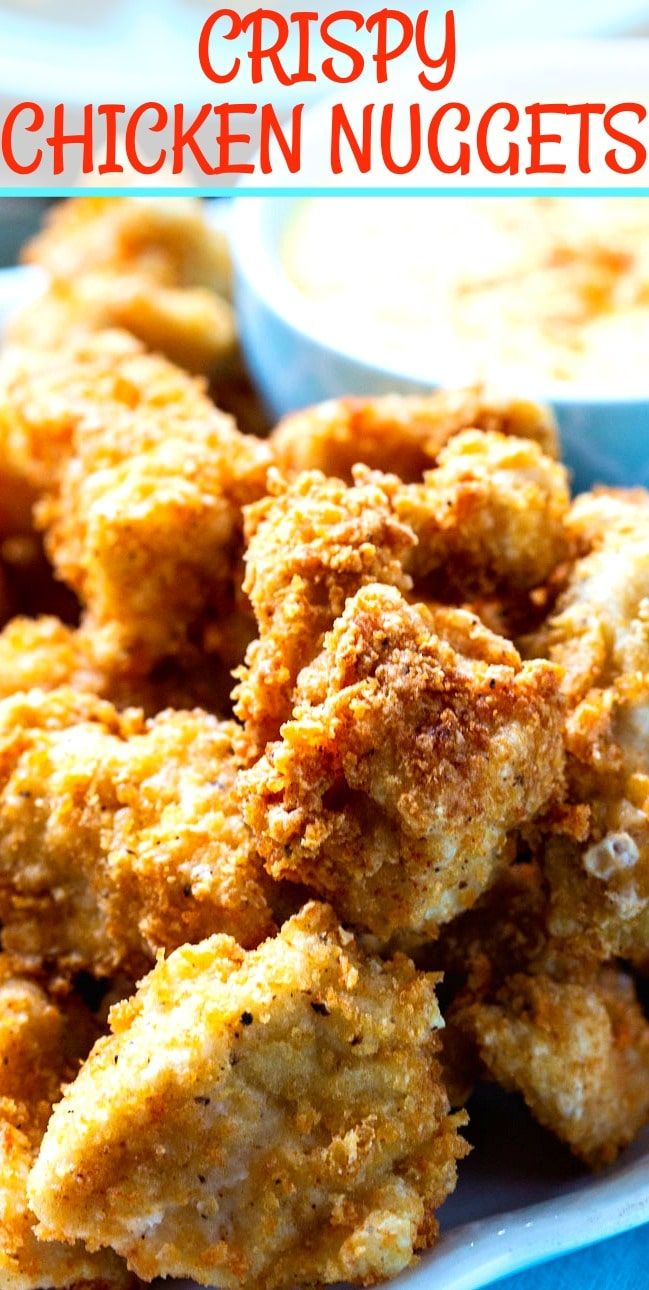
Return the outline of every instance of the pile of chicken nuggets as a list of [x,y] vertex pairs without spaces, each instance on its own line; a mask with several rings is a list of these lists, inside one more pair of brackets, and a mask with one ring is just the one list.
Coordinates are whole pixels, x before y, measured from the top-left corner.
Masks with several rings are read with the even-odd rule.
[[0,1276],[5,1290],[111,1290],[170,1275],[229,1290],[278,1290],[340,1282],[369,1285],[398,1274],[437,1239],[436,1211],[455,1186],[470,1090],[483,1078],[522,1095],[533,1115],[590,1167],[610,1163],[649,1119],[649,1028],[635,985],[649,967],[649,495],[600,489],[572,501],[551,415],[540,406],[474,391],[333,401],[288,417],[265,438],[239,430],[218,393],[246,389],[228,291],[227,251],[196,203],[82,198],[58,208],[27,254],[50,274],[48,291],[17,320],[0,360],[0,806]]

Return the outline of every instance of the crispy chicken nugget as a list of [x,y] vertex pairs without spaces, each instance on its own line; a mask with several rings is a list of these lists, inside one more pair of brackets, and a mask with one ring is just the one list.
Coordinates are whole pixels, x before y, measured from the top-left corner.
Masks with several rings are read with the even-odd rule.
[[404,956],[387,963],[365,955],[327,907],[310,903],[257,951],[246,954],[229,938],[214,937],[197,946],[180,948],[146,978],[134,999],[111,1010],[113,1036],[99,1043],[52,1119],[30,1182],[30,1199],[41,1220],[41,1233],[73,1239],[83,1233],[94,1247],[111,1244],[141,1276],[180,1275],[219,1287],[254,1287],[259,1290],[343,1281],[370,1285],[409,1266],[414,1251],[432,1245],[438,1232],[434,1212],[455,1185],[457,1159],[467,1152],[440,1082],[435,1031],[442,1023],[435,997],[435,976],[418,973]]
[[535,440],[547,455],[556,457],[558,452],[556,424],[549,409],[525,400],[504,400],[478,388],[454,391],[437,391],[420,396],[386,395],[367,399],[351,397],[328,401],[288,415],[272,431],[271,441],[278,466],[288,477],[313,468],[351,482],[353,466],[360,462],[372,468],[396,474],[404,481],[415,482],[437,461],[440,451],[453,436],[466,429],[488,430]]
[[[78,441],[83,434],[100,433],[105,421],[122,410],[138,413],[152,410],[174,412],[189,419],[207,405],[203,384],[181,372],[168,361],[146,353],[142,344],[126,332],[114,329],[85,337],[59,337],[56,351],[43,353],[17,345],[6,348],[0,359],[0,432],[4,460],[32,489],[36,496],[54,491],[67,464],[78,448]],[[126,445],[115,444],[115,452],[124,451]]]
[[538,863],[518,863],[509,868],[476,906],[445,929],[435,956],[457,994],[446,1014],[448,1024],[444,1034],[444,1060],[447,1082],[456,1105],[465,1096],[480,1073],[523,1095],[533,1115],[592,1167],[610,1162],[649,1119],[649,1026],[638,1003],[631,978],[614,966],[602,965],[583,942],[559,939],[550,935],[548,890]]
[[573,1152],[593,1168],[611,1162],[649,1120],[649,1026],[637,1000],[631,979],[621,969],[605,968],[585,983],[556,979],[549,975],[512,974],[490,1002],[477,1003],[465,1010],[462,1021],[475,1038],[480,1056],[489,1074],[505,1088],[521,1093],[534,1116],[568,1145]]
[[365,583],[384,582],[407,592],[415,579],[415,592],[454,598],[499,588],[527,589],[545,580],[567,552],[563,520],[569,504],[565,470],[541,452],[535,443],[477,430],[456,436],[441,453],[439,467],[427,473],[422,484],[404,484],[396,477],[355,467],[353,487],[314,471],[301,475],[288,486],[271,474],[271,496],[246,511],[246,575],[244,583],[258,623],[258,640],[250,645],[235,694],[237,712],[261,752],[290,714],[294,686],[299,670],[314,658],[326,631],[342,611],[346,599]]
[[293,689],[299,672],[317,653],[326,631],[343,611],[347,599],[366,583],[381,581],[407,591],[412,584],[402,568],[406,553],[415,540],[412,532],[395,518],[381,481],[363,477],[351,488],[334,478],[328,479],[318,472],[305,473],[289,487],[272,471],[269,478],[271,495],[245,510],[245,532],[247,543],[244,589],[251,601],[260,637],[249,646],[234,695],[237,713],[258,750],[277,737],[282,723],[291,713]]
[[62,1082],[72,1079],[97,1034],[79,1004],[56,1005],[36,983],[15,974],[6,954],[0,958],[0,1280],[4,1290],[80,1289],[87,1290],[124,1290],[135,1283],[123,1264],[112,1252],[89,1253],[79,1241],[72,1245],[38,1240],[34,1230],[36,1221],[27,1201],[27,1180],[49,1118],[52,1105],[60,1099]]
[[231,269],[225,237],[209,225],[200,202],[179,198],[149,200],[81,197],[55,208],[42,233],[28,245],[23,258],[45,268],[51,279],[50,289],[15,318],[11,331],[12,339],[31,348],[57,348],[61,337],[117,326],[135,334],[149,348],[163,353],[189,371],[214,373],[233,361],[237,344],[236,321],[229,301]]
[[397,518],[412,528],[418,540],[405,565],[416,581],[432,577],[435,590],[465,597],[501,590],[525,591],[544,583],[570,552],[565,523],[570,501],[566,468],[545,454],[536,442],[490,431],[467,430],[453,437],[440,452],[437,467],[425,473],[423,483],[407,485],[394,491],[393,504]]
[[202,286],[229,296],[231,289],[231,263],[226,239],[205,217],[206,208],[201,201],[182,197],[166,198],[117,198],[82,196],[59,204],[50,212],[42,230],[23,250],[24,262],[41,265],[57,281],[71,282],[95,270],[136,271],[167,285]]
[[[408,605],[397,589],[374,584],[359,591],[326,637],[320,654],[298,679],[293,716],[261,760],[241,777],[245,815],[271,875],[306,884],[331,901],[341,918],[384,937],[400,931],[434,931],[470,905],[498,873],[508,835],[538,814],[562,787],[562,715],[558,672],[547,663],[522,664],[514,648],[506,648],[507,662],[484,662],[486,628],[478,648],[472,638],[476,619],[466,613],[466,652],[461,652],[442,637],[442,615],[431,616],[424,607]],[[459,610],[453,610],[451,627],[454,643],[459,644]],[[496,657],[504,644],[493,638]]]
[[649,588],[649,495],[637,489],[626,492],[585,494],[574,502],[568,524],[580,551],[553,612],[537,634],[525,642],[526,653],[542,654],[562,665],[568,709],[566,723],[569,799],[575,810],[564,831],[548,843],[547,868],[554,891],[553,931],[564,936],[586,935],[598,945],[601,954],[618,954],[641,959],[649,952]]
[[246,742],[239,727],[200,712],[164,712],[148,721],[134,708],[120,715],[110,703],[64,688],[48,693],[36,690],[0,702],[0,910],[5,948],[28,962],[52,961],[65,973],[85,969],[102,976],[121,970],[135,975],[147,969],[159,948],[170,949],[218,931],[232,932],[243,945],[255,945],[272,928],[259,865],[232,795],[237,771],[246,760]]
[[86,335],[106,329],[119,328],[131,333],[153,351],[160,353],[189,372],[222,379],[237,367],[237,332],[234,311],[229,302],[205,289],[169,287],[152,282],[145,274],[106,271],[84,274],[76,283],[52,284],[44,294],[28,305],[12,321],[9,330],[10,341],[33,350],[58,350],[61,336],[82,338]]
[[38,515],[57,574],[81,597],[94,628],[104,631],[106,651],[127,656],[123,665],[145,676],[160,659],[189,649],[212,620],[235,619],[234,637],[239,641],[239,567],[242,543],[242,506],[265,493],[269,448],[254,437],[240,435],[231,419],[214,407],[200,384],[158,356],[144,354],[136,342],[120,333],[103,333],[54,355],[7,355],[0,367],[0,438],[6,446],[8,459],[43,496]]
[[192,668],[182,668],[175,660],[168,660],[149,677],[134,677],[110,670],[98,650],[94,633],[86,628],[72,628],[49,614],[38,618],[16,617],[11,619],[0,633],[0,700],[35,688],[49,691],[65,686],[107,699],[120,709],[140,706],[149,717],[167,708],[188,709],[199,707],[222,716],[228,711],[231,680],[228,672],[210,658],[192,660]]

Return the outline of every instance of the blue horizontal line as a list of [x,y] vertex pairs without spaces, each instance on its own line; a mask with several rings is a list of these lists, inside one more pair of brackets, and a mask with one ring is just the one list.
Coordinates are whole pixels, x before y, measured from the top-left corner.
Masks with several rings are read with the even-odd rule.
[[568,197],[649,197],[649,187],[482,187],[400,187],[341,187],[327,186],[288,187],[219,186],[209,187],[52,187],[0,187],[0,198],[95,196],[148,196],[171,197],[175,196],[266,197],[272,198],[317,196],[334,198],[344,196],[365,197],[526,197],[543,196]]

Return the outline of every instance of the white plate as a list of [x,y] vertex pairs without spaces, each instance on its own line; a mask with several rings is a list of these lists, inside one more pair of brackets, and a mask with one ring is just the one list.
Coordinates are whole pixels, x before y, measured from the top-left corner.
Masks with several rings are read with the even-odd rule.
[[[442,1235],[435,1249],[423,1257],[417,1267],[391,1283],[396,1290],[477,1290],[498,1278],[649,1222],[649,1130],[612,1167],[594,1176],[583,1171],[566,1150],[533,1122],[518,1100],[493,1089],[483,1089],[475,1100],[469,1134],[476,1148],[460,1168],[458,1188],[440,1212]],[[34,269],[0,269],[0,335],[10,314],[42,289],[42,275]]]

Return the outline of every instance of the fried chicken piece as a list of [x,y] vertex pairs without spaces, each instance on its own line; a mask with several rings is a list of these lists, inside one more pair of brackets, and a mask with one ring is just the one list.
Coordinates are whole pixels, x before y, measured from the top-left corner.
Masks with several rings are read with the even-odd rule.
[[199,200],[183,198],[118,198],[81,196],[59,204],[49,212],[43,230],[24,247],[23,261],[43,267],[56,282],[72,282],[93,271],[137,272],[166,285],[203,286],[222,295],[230,296],[232,271],[226,237],[205,218],[206,206]]
[[387,963],[365,955],[327,907],[311,903],[254,953],[245,954],[230,938],[214,937],[197,946],[181,948],[149,974],[132,1000],[111,1010],[112,1037],[100,1042],[53,1116],[30,1182],[30,1198],[45,1234],[73,1239],[83,1233],[92,1245],[111,1244],[141,1276],[189,1276],[204,1284],[265,1290],[342,1281],[370,1285],[409,1266],[414,1251],[433,1245],[438,1231],[434,1212],[455,1186],[457,1159],[467,1153],[438,1075],[436,1029],[442,1024],[435,997],[435,976],[418,973],[404,956]]
[[537,863],[518,863],[509,868],[474,908],[446,928],[436,950],[436,961],[457,993],[448,1011],[444,1043],[445,1072],[452,1099],[458,1105],[480,1073],[523,1095],[532,1114],[592,1167],[611,1162],[623,1146],[627,1145],[649,1119],[649,1026],[638,1003],[631,979],[617,967],[603,965],[579,942],[556,939],[549,933],[549,893]]
[[183,669],[173,660],[169,660],[146,678],[124,675],[103,666],[92,631],[84,628],[74,629],[52,616],[42,616],[36,619],[21,617],[11,619],[0,634],[0,700],[35,688],[49,691],[65,686],[109,700],[120,710],[134,706],[142,708],[147,715],[155,715],[166,708],[187,709],[198,707],[217,714],[227,713],[231,680],[228,672],[219,668],[213,659],[194,662],[191,669]]
[[628,674],[649,672],[649,639],[647,599],[649,595],[649,494],[641,490],[596,491],[579,496],[574,502],[566,521],[578,555],[570,571],[566,586],[550,617],[537,634],[526,643],[529,653],[547,653],[565,669],[564,690],[574,706],[594,689],[605,689]]
[[229,300],[231,269],[225,237],[206,221],[201,203],[183,198],[155,199],[77,198],[54,209],[43,232],[28,245],[23,258],[46,269],[51,281],[49,291],[29,305],[12,323],[11,338],[30,348],[57,349],[61,337],[114,327],[123,328],[191,372],[213,373],[232,365],[237,349],[236,319]]
[[462,1021],[475,1037],[480,1056],[489,1074],[505,1088],[520,1092],[537,1120],[564,1141],[577,1156],[592,1168],[611,1163],[649,1120],[649,1027],[637,999],[631,979],[619,969],[607,968],[586,984],[555,980],[551,976],[517,974],[508,978],[492,1002],[476,1004],[466,1010]]
[[563,756],[558,672],[547,663],[522,664],[515,649],[493,637],[496,662],[484,661],[487,628],[478,647],[472,639],[476,619],[466,614],[465,651],[458,652],[461,610],[452,611],[452,645],[442,638],[442,611],[434,617],[423,607],[408,605],[396,588],[374,585],[357,592],[325,639],[320,655],[298,677],[293,715],[261,760],[241,777],[244,812],[270,874],[303,883],[332,902],[341,918],[385,938],[403,930],[435,934],[437,926],[471,905],[497,875],[509,835],[544,809],[561,787]]
[[56,355],[9,355],[0,366],[0,435],[11,463],[44,496],[37,511],[49,553],[59,576],[80,595],[93,628],[104,633],[106,651],[137,675],[147,675],[159,660],[192,648],[212,621],[233,617],[238,631],[237,599],[242,537],[242,505],[264,494],[270,456],[266,444],[239,434],[233,422],[215,408],[198,383],[159,357],[144,354],[135,341],[118,333],[103,333]]
[[457,391],[437,391],[422,396],[386,395],[367,399],[351,397],[328,401],[288,415],[277,426],[270,437],[276,461],[283,473],[289,477],[306,470],[316,469],[351,482],[353,466],[360,462],[374,469],[396,474],[405,482],[419,481],[426,470],[436,463],[440,452],[453,436],[470,427],[535,440],[548,456],[558,456],[557,430],[553,416],[548,408],[524,400],[503,400],[477,388]]
[[526,652],[546,655],[564,668],[563,688],[568,702],[566,733],[570,811],[563,826],[547,847],[547,869],[554,891],[553,931],[560,936],[585,936],[594,941],[604,956],[613,953],[641,959],[649,952],[649,760],[647,737],[649,710],[649,495],[636,491],[587,494],[575,500],[568,524],[581,553],[569,572],[566,586],[549,618],[537,634],[525,642]]
[[293,689],[300,670],[315,657],[325,633],[345,608],[346,600],[364,584],[381,581],[406,591],[411,584],[402,567],[406,552],[415,540],[410,530],[396,520],[380,480],[360,477],[351,489],[336,479],[327,479],[318,472],[304,474],[289,487],[272,471],[269,477],[270,496],[247,508],[245,515],[246,571],[243,587],[250,600],[258,625],[259,639],[250,644],[234,695],[235,709],[255,747],[261,752],[268,741],[277,737],[282,723],[291,713]]
[[149,966],[157,952],[222,931],[235,935],[242,945],[255,945],[272,929],[261,870],[232,794],[237,771],[246,761],[246,741],[238,727],[200,712],[166,711],[148,721],[134,708],[121,715],[111,704],[65,688],[48,693],[36,690],[0,702],[0,914],[5,948],[30,964],[51,960],[66,974],[85,969],[100,977],[122,970],[135,976]]
[[15,974],[8,956],[0,955],[0,1278],[4,1290],[40,1290],[45,1287],[85,1290],[125,1290],[135,1282],[113,1252],[89,1253],[79,1241],[73,1245],[41,1241],[35,1234],[36,1221],[27,1201],[27,1180],[50,1115],[52,1104],[59,1100],[63,1083],[73,1077],[97,1034],[77,1001],[57,1005],[35,982]]
[[77,451],[77,441],[89,422],[94,430],[97,422],[123,409],[135,412],[170,410],[190,418],[205,407],[204,384],[182,373],[166,360],[147,354],[141,344],[125,331],[107,330],[93,336],[67,339],[59,336],[56,352],[44,353],[18,346],[9,346],[0,357],[0,432],[5,463],[31,488],[35,497],[55,489],[70,458]]
[[426,474],[423,484],[404,485],[398,478],[356,466],[352,488],[319,472],[307,472],[288,485],[271,474],[271,496],[246,511],[246,574],[244,585],[257,619],[259,639],[250,646],[235,695],[236,711],[259,750],[278,736],[281,723],[290,715],[294,685],[300,669],[310,662],[348,597],[368,582],[383,582],[407,592],[415,578],[415,592],[454,596],[507,585],[521,591],[545,580],[567,551],[562,519],[569,507],[565,471],[531,442],[479,431],[457,435],[440,455],[440,466]]
[[497,590],[524,592],[545,583],[570,552],[565,526],[570,501],[566,468],[544,454],[536,442],[501,434],[469,430],[457,435],[440,451],[437,468],[425,473],[423,482],[395,489],[392,502],[398,519],[413,529],[418,540],[405,564],[416,583],[425,577],[432,581],[437,595],[462,596],[484,595]]
[[205,289],[169,287],[156,283],[143,274],[105,271],[85,274],[73,283],[55,284],[42,296],[25,307],[14,319],[9,329],[9,340],[31,349],[57,350],[61,336],[79,337],[109,328],[123,329],[141,340],[149,350],[162,354],[188,372],[223,377],[237,365],[237,335],[235,314],[229,302]]

